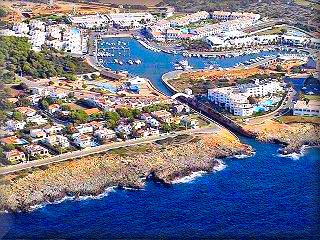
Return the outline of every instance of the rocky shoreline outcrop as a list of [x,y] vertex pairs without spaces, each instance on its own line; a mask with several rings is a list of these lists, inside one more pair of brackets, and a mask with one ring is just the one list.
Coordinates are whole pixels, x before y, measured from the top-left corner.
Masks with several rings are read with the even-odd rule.
[[169,185],[175,180],[198,171],[211,171],[222,163],[215,159],[243,154],[250,155],[252,151],[251,147],[241,143],[235,137],[225,130],[220,130],[219,132],[211,134],[193,135],[185,135],[168,139],[154,143],[139,145],[132,147],[113,150],[108,152],[61,163],[8,175],[1,177],[0,188],[0,211],[28,211],[32,209],[32,206],[44,203],[57,201],[69,196],[77,198],[81,196],[86,196],[90,195],[95,196],[104,192],[107,188],[112,186],[136,188],[143,188],[147,178],[151,176],[154,180]]
[[288,155],[294,153],[300,154],[303,146],[320,146],[320,126],[316,124],[306,123],[295,123],[285,124],[277,122],[272,120],[269,120],[264,123],[257,125],[250,125],[244,126],[244,130],[252,134],[252,138],[253,137],[263,142],[266,142],[280,144],[283,146],[279,149],[279,154]]

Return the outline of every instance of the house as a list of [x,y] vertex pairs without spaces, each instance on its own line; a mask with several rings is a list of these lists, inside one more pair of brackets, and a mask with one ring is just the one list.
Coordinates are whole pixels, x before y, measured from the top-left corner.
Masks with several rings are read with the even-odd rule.
[[160,125],[159,121],[154,118],[151,117],[150,119],[146,121],[150,126],[156,128],[160,126]]
[[132,128],[130,124],[122,124],[118,125],[115,129],[116,133],[123,134],[126,136],[130,135],[132,131]]
[[190,112],[190,107],[186,105],[180,104],[179,105],[175,105],[173,108],[173,112],[176,114],[185,114]]
[[199,128],[199,123],[197,119],[192,119],[187,116],[183,116],[185,117],[182,117],[181,122],[181,124],[185,126],[190,127],[193,129],[195,129]]
[[107,140],[116,138],[116,134],[115,131],[114,131],[110,129],[102,128],[104,129],[100,129],[94,132],[94,136],[101,140]]
[[32,138],[36,138],[38,140],[44,139],[47,135],[45,131],[41,129],[34,129],[30,130],[30,135]]
[[293,115],[298,116],[320,116],[320,102],[316,100],[309,100],[309,102],[299,100],[294,104],[293,111]]
[[56,146],[57,145],[63,148],[69,148],[70,146],[70,144],[68,138],[64,136],[60,135],[52,135],[47,137],[43,140],[47,143],[53,146]]
[[140,129],[135,132],[135,137],[141,138],[142,137],[148,137],[150,134],[148,130],[142,129]]
[[143,113],[142,115],[141,113],[140,119],[143,120],[148,121],[152,119],[152,116],[148,113]]
[[53,114],[54,113],[59,111],[60,109],[60,105],[58,104],[52,104],[48,106],[48,109],[49,113]]
[[5,158],[7,161],[11,162],[15,162],[22,161],[22,162],[26,161],[26,157],[24,153],[23,152],[16,149],[6,152],[4,152]]
[[149,135],[152,136],[156,136],[160,135],[160,131],[157,129],[152,128],[148,129],[149,131]]
[[67,93],[66,91],[54,89],[55,90],[50,91],[50,92],[49,96],[53,99],[63,99],[67,97]]
[[88,124],[81,124],[75,127],[78,132],[78,133],[82,134],[93,133],[94,129],[92,125],[87,123]]
[[27,153],[32,157],[45,157],[50,155],[48,149],[45,148],[37,144],[31,144],[26,147]]
[[62,131],[64,127],[61,125],[51,125],[53,126],[44,127],[43,130],[49,135],[54,135],[62,132]]
[[6,129],[10,131],[15,131],[24,129],[24,128],[26,124],[26,122],[24,121],[20,121],[10,120],[6,122]]
[[132,127],[135,131],[136,130],[140,129],[146,126],[145,122],[140,121],[136,121],[132,123]]
[[151,116],[155,118],[159,121],[165,123],[170,123],[172,119],[172,114],[169,112],[165,110],[161,110],[157,111],[153,112],[152,111]]
[[93,146],[92,145],[92,137],[88,135],[82,134],[75,134],[77,135],[73,135],[73,141],[75,145],[81,148],[85,148]]
[[38,125],[38,126],[43,125],[48,123],[48,120],[44,118],[40,115],[36,114],[38,115],[35,115],[31,117],[26,118],[26,122],[29,123],[34,123]]
[[93,121],[89,123],[88,124],[92,126],[95,131],[98,130],[103,129],[105,124],[105,121]]
[[0,139],[0,143],[3,145],[23,145],[29,143],[26,140],[21,138],[21,139],[15,136],[10,136],[8,137],[7,137]]
[[36,110],[30,107],[19,107],[15,108],[15,110],[23,114],[24,116],[29,117],[35,116],[37,112]]
[[41,87],[31,87],[30,89],[31,93],[37,95],[42,96],[44,97],[49,95],[50,93],[50,92],[47,88]]

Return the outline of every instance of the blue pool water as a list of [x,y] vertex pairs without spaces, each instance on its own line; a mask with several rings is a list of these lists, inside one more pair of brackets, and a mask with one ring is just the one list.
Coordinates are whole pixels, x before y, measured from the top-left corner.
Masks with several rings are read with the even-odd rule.
[[269,100],[267,100],[263,102],[262,101],[262,105],[266,106],[270,106],[274,103],[273,102],[270,98]]
[[266,108],[261,106],[254,106],[253,109],[254,112],[257,112],[266,111]]
[[226,159],[224,163],[228,166],[220,172],[207,174],[188,183],[178,184],[171,187],[166,187],[153,182],[148,182],[144,190],[135,191],[125,190],[117,190],[100,199],[91,199],[79,201],[66,201],[59,204],[49,205],[30,213],[4,214],[0,215],[0,234],[5,235],[4,239],[30,238],[34,239],[45,238],[87,239],[87,238],[102,239],[124,238],[129,239],[135,237],[140,239],[163,238],[175,239],[180,238],[186,239],[205,238],[231,237],[246,239],[254,237],[261,239],[265,237],[286,237],[290,239],[319,239],[319,205],[320,193],[318,188],[320,172],[319,149],[308,149],[305,155],[296,160],[286,157],[280,157],[277,153],[278,145],[260,143],[253,140],[244,139],[245,142],[253,146],[256,151],[256,156],[245,159]]
[[[169,239],[226,238],[243,239],[281,237],[292,239],[319,239],[320,224],[319,217],[320,213],[319,206],[320,193],[319,186],[320,166],[319,162],[320,150],[316,148],[310,148],[299,159],[279,156],[277,152],[279,145],[271,144],[264,144],[251,139],[243,138],[243,142],[250,144],[257,152],[252,158],[240,159],[232,158],[223,160],[228,167],[219,172],[206,174],[188,183],[178,184],[168,187],[149,181],[144,190],[135,191],[129,190],[116,190],[99,199],[88,199],[80,201],[68,200],[58,204],[51,204],[30,213],[0,214],[0,238],[7,239],[41,239],[48,238],[71,239],[130,239],[134,238],[145,239],[165,238]],[[142,65],[124,66],[112,64],[107,66],[118,70],[122,69],[144,77],[148,77],[158,88],[167,93],[168,91],[159,80],[162,74],[172,69],[172,61],[183,59],[182,57],[148,51],[135,41],[122,39],[130,43],[132,58],[141,58]],[[254,56],[246,56],[233,59],[207,59],[193,58],[189,59],[192,66],[203,67],[207,62],[214,61],[223,67],[230,67],[240,61],[248,60]]]

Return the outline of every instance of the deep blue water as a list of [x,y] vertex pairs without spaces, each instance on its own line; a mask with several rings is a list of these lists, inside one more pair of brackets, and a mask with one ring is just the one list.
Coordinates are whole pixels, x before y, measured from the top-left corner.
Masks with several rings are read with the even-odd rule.
[[[240,159],[231,158],[223,160],[228,167],[219,172],[210,173],[198,178],[192,182],[165,187],[160,184],[149,181],[144,190],[135,191],[131,190],[117,190],[100,199],[90,199],[79,201],[68,200],[58,204],[51,204],[30,213],[0,214],[0,238],[9,239],[25,238],[30,239],[56,238],[63,239],[106,239],[123,238],[127,239],[136,238],[152,239],[157,238],[182,239],[209,238],[227,238],[246,239],[254,237],[257,239],[275,237],[286,237],[292,239],[320,239],[319,202],[320,197],[319,184],[320,165],[319,160],[320,150],[315,148],[308,149],[304,155],[297,160],[286,157],[278,156],[277,151],[280,145],[270,144],[265,144],[249,139],[242,140],[255,148],[256,154],[252,158]],[[172,62],[183,57],[148,51],[136,42],[125,39],[121,40],[130,42],[131,52],[131,58],[140,58],[143,62],[138,66],[121,66],[113,64],[107,66],[117,70],[126,69],[131,73],[149,78],[162,92],[169,93],[159,80],[162,74],[172,69]],[[189,58],[189,62],[197,68],[202,67],[207,61],[225,67],[230,67],[240,61],[244,61],[257,56],[253,55],[231,59],[211,59]]]
[[1,232],[6,234],[4,239],[30,238],[52,238],[56,237],[72,239],[89,238],[109,239],[116,238],[143,238],[147,239],[164,237],[169,239],[184,238],[218,238],[222,237],[231,238],[244,238],[255,237],[259,239],[266,237],[287,237],[291,239],[319,239],[319,176],[320,172],[319,149],[308,149],[305,155],[296,160],[286,157],[279,157],[277,153],[278,145],[260,143],[253,140],[244,139],[256,149],[256,156],[245,159],[236,159],[232,158],[224,160],[227,167],[221,171],[204,175],[189,183],[177,184],[171,187],[165,187],[158,183],[148,182],[144,190],[117,190],[100,199],[94,199],[78,201],[66,201],[59,204],[48,205],[31,213],[1,214]]

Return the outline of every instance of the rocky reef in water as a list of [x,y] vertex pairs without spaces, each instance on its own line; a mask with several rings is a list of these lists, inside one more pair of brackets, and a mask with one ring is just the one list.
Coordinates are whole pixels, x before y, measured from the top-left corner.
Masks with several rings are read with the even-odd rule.
[[234,155],[245,154],[250,155],[252,151],[251,147],[241,143],[235,137],[225,130],[220,130],[219,132],[210,134],[192,135],[183,135],[175,138],[171,138],[154,143],[147,144],[113,150],[108,152],[65,162],[35,169],[26,170],[15,174],[6,175],[1,177],[0,188],[0,210],[5,211],[29,211],[34,205],[61,200],[66,196],[76,197],[91,195],[98,195],[104,192],[106,188],[113,186],[136,188],[143,188],[147,177],[151,176],[155,181],[159,181],[165,184],[170,184],[177,179],[189,175],[193,172],[200,171],[211,171],[221,163],[215,159]]
[[266,142],[278,143],[283,145],[283,147],[279,149],[279,153],[286,155],[294,153],[301,153],[301,148],[306,145],[309,146],[320,146],[320,127],[318,124],[304,123],[292,123],[288,124],[282,123],[272,120],[268,120],[263,123],[256,125],[248,125],[244,126],[244,130],[248,131],[254,137],[261,141]]

